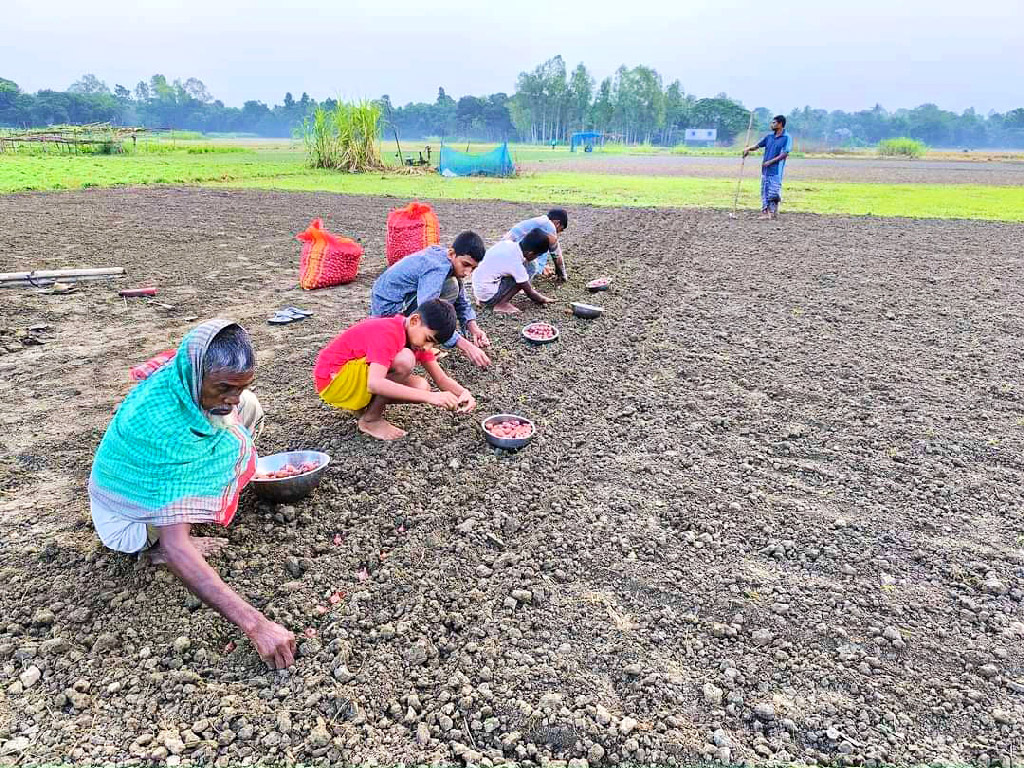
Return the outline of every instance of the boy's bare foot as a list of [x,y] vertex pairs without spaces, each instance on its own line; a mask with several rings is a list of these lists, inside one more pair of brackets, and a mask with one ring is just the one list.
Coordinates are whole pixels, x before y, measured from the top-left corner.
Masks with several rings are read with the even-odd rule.
[[770,220],[772,217],[770,213],[766,212],[764,212],[758,216],[758,220]]
[[362,432],[377,439],[388,441],[396,440],[406,436],[407,432],[391,424],[385,420],[381,419],[369,421],[362,417],[357,423],[358,429]]
[[[192,537],[191,542],[196,549],[204,558],[208,558],[220,552],[229,543],[226,538],[218,537]],[[166,563],[166,557],[162,549],[158,546],[154,546],[149,550],[143,553],[140,559],[152,565],[158,565]]]
[[505,301],[497,304],[493,308],[494,313],[508,314],[516,314],[522,311],[509,302]]

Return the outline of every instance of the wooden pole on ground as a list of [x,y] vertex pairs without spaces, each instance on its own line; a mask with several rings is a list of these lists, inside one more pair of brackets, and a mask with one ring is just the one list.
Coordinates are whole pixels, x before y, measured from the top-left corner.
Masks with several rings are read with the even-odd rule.
[[36,279],[56,279],[93,276],[115,276],[124,275],[126,270],[122,267],[117,268],[98,268],[76,269],[44,270],[37,270],[25,272],[0,273],[0,282],[30,281]]
[[[737,216],[738,200],[745,161],[745,153],[741,159],[741,163],[734,198],[734,203],[733,210],[729,217],[735,219]],[[754,115],[754,110],[751,110],[749,119],[747,132],[744,147],[744,151],[749,147],[750,137]]]

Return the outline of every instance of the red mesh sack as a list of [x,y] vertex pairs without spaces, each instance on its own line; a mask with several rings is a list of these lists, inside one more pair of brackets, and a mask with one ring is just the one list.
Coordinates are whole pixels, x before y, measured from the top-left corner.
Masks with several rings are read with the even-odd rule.
[[362,247],[353,240],[333,234],[325,230],[321,219],[314,219],[306,231],[300,233],[295,237],[303,243],[300,261],[300,287],[308,290],[338,285],[354,281],[357,277],[359,264],[363,253]]
[[135,381],[141,381],[147,378],[176,357],[177,349],[173,348],[162,352],[143,363],[131,367],[130,372],[131,378]]
[[389,267],[408,255],[440,242],[438,218],[429,204],[414,202],[403,208],[394,209],[389,212],[387,221],[386,259]]

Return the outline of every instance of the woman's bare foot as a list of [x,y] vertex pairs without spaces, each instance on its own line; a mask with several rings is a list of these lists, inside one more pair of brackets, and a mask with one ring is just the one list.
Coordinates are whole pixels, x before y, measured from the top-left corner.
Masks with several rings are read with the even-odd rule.
[[496,304],[493,308],[494,313],[506,314],[516,314],[521,312],[521,310],[510,303],[510,302],[507,301]]
[[362,432],[377,439],[388,441],[396,440],[406,436],[407,432],[391,424],[384,419],[368,420],[361,418],[357,423],[358,429]]
[[[229,543],[226,538],[218,537],[192,537],[191,542],[194,547],[204,558],[208,558],[220,552]],[[141,554],[140,559],[152,565],[158,565],[166,563],[166,557],[161,547],[155,546]]]

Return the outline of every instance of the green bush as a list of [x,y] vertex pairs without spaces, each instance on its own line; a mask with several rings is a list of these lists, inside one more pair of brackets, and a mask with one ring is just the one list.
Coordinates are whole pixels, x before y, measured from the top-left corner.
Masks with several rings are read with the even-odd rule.
[[183,148],[170,143],[163,143],[158,141],[146,140],[138,142],[134,147],[134,151],[139,154],[169,154],[175,152],[181,152]]
[[246,147],[232,146],[222,146],[201,145],[197,146],[189,146],[186,151],[189,154],[219,154],[242,153],[252,151]]
[[142,141],[136,146],[135,151],[140,154],[165,154],[180,153],[192,155],[217,154],[231,154],[251,152],[250,148],[237,146],[201,144],[184,145],[161,141]]
[[303,138],[311,167],[358,172],[381,169],[383,165],[378,144],[381,122],[381,109],[379,103],[366,100],[351,102],[338,102],[332,111],[318,106],[312,116],[303,122]]
[[95,146],[94,153],[105,155],[120,154],[124,152],[123,146],[120,142],[112,140],[106,140]]
[[172,129],[165,131],[153,131],[154,135],[171,140],[200,140],[204,138],[202,133],[198,131],[193,131]]
[[879,155],[884,156],[918,158],[924,155],[927,150],[927,146],[922,142],[913,139],[908,137],[897,137],[899,138],[888,139],[880,141],[878,145],[878,151]]

